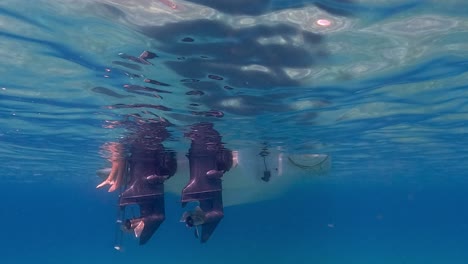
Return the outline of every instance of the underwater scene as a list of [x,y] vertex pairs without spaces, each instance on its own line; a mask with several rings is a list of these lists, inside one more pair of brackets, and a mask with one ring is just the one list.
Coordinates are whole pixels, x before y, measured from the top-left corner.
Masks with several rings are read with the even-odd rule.
[[1,215],[0,264],[44,263],[133,263],[236,264],[240,263],[401,264],[468,264],[468,2],[463,0],[34,0],[1,0],[0,7],[0,185]]

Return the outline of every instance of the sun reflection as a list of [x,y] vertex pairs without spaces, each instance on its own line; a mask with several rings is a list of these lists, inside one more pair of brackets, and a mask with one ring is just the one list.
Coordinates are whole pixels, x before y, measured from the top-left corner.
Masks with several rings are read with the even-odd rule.
[[316,24],[323,27],[327,27],[331,25],[331,21],[327,19],[318,19],[316,22]]

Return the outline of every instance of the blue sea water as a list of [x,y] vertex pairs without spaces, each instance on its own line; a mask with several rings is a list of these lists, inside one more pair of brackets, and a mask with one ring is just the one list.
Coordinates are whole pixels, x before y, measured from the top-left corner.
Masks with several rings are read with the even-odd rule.
[[[285,1],[269,0],[234,1],[182,0],[126,1],[122,0],[1,0],[0,5],[0,183],[1,216],[0,263],[389,263],[468,263],[468,183],[466,171],[468,167],[468,2],[461,0],[440,1],[336,0]],[[166,219],[148,244],[141,246],[129,234],[122,243],[122,252],[114,250],[118,194],[95,188],[100,182],[95,170],[110,166],[103,145],[130,137],[143,121],[162,117],[173,124],[168,147],[183,154],[191,144],[183,135],[194,122],[212,122],[230,149],[261,149],[265,142],[272,148],[295,154],[318,153],[329,155],[333,161],[328,173],[313,175],[286,186],[268,199],[257,198],[249,202],[226,207],[225,216],[208,242],[201,245],[179,220],[183,212],[178,194],[166,194]],[[144,51],[154,52],[158,57],[144,61],[137,58]],[[240,197],[260,186],[250,185],[238,191]]]

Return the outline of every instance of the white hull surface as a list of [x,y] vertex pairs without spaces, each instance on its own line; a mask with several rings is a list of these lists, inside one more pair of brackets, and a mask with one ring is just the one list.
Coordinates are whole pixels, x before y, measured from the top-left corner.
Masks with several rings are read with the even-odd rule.
[[[324,175],[330,171],[331,165],[331,159],[329,155],[321,154],[300,154],[300,155],[284,153],[279,151],[271,150],[268,156],[264,157],[260,156],[258,149],[243,149],[234,152],[235,159],[235,165],[222,177],[223,181],[223,200],[224,206],[229,206],[266,200],[274,198],[282,194],[295,185],[300,184],[316,176]],[[184,152],[177,155],[178,161],[178,168],[176,174],[165,182],[165,191],[170,193],[181,194],[182,190],[189,181],[189,162]],[[268,181],[263,180],[265,170],[269,171],[271,176]]]

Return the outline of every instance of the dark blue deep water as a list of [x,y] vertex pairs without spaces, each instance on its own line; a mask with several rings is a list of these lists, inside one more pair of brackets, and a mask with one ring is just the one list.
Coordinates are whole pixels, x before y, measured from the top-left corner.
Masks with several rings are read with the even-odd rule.
[[[438,1],[434,0],[305,0],[291,1],[269,0],[75,0],[1,0],[0,5],[0,190],[1,211],[0,263],[204,263],[300,263],[348,264],[393,263],[456,264],[468,263],[468,61],[468,2],[461,0]],[[114,250],[119,193],[94,188],[103,180],[96,175],[97,170],[111,166],[109,146],[119,144],[128,149],[137,142],[148,147],[158,141],[159,135],[148,125],[157,122],[168,124],[164,147],[178,154],[179,174],[170,179],[176,187],[167,186],[165,197],[166,219],[147,244],[140,246],[130,233],[119,243],[121,251]],[[223,176],[224,217],[207,243],[201,244],[179,220],[183,213],[180,194],[189,174],[181,172],[190,143],[186,135],[193,124],[212,123],[226,147],[239,152],[239,165]],[[290,159],[308,157],[327,157],[328,164],[299,169]],[[265,166],[273,166],[273,177],[268,183],[261,180],[264,163],[260,153],[266,148],[270,154]],[[282,157],[282,165],[273,165]]]

